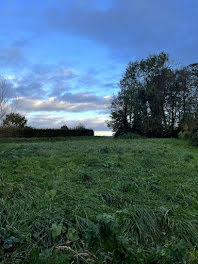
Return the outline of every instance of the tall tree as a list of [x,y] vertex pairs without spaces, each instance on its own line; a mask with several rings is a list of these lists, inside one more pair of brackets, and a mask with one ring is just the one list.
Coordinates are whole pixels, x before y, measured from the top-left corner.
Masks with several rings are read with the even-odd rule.
[[111,121],[108,122],[108,126],[113,128],[114,132],[122,132],[129,131],[149,136],[168,136],[175,135],[181,122],[186,115],[198,113],[197,108],[198,102],[197,97],[198,89],[197,85],[198,81],[198,64],[194,64],[180,69],[173,69],[170,64],[168,54],[162,52],[157,55],[149,55],[147,58],[140,61],[130,62],[123,77],[120,82],[120,91],[117,97],[115,96],[112,102],[111,109]]
[[164,109],[166,95],[167,93],[167,76],[170,70],[168,63],[169,61],[169,57],[166,53],[162,52],[158,55],[152,55],[148,56],[145,60],[141,60],[140,65],[141,74],[142,78],[142,86],[144,86],[147,99],[146,103],[147,105],[147,109],[149,113],[149,120],[148,125],[152,135],[161,136],[163,132],[166,127],[166,121]]

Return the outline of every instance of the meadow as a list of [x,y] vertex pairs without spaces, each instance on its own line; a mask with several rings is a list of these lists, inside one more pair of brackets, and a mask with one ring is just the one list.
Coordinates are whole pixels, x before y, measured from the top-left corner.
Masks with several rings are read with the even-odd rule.
[[101,137],[78,137],[80,138],[10,139],[0,139],[0,263],[9,263],[115,263],[198,263],[198,148],[189,146],[187,142],[176,139],[117,139]]

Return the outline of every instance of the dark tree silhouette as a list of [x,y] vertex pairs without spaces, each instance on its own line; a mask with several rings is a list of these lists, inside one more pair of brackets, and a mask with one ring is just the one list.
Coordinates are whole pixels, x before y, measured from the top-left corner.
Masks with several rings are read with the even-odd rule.
[[175,136],[178,132],[180,126],[183,120],[190,116],[196,119],[198,108],[198,64],[194,64],[177,70],[170,65],[168,53],[162,52],[157,55],[149,55],[147,58],[140,61],[130,62],[128,65],[124,75],[120,82],[120,90],[117,96],[114,97],[111,104],[111,120],[107,121],[107,125],[112,128],[116,135],[128,132],[134,132],[142,135],[159,137],[166,136]]
[[24,128],[27,122],[27,119],[23,116],[17,113],[10,113],[9,115],[8,113],[3,121],[3,127],[16,128]]

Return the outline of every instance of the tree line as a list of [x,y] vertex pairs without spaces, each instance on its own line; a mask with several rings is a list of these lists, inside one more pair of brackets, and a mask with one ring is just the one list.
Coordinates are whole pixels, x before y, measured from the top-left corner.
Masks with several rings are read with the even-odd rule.
[[197,120],[198,116],[198,63],[195,63],[188,66],[178,68],[170,63],[169,54],[162,52],[156,55],[150,55],[145,59],[138,61],[130,62],[127,67],[125,72],[120,82],[120,89],[117,95],[113,99],[110,108],[111,108],[110,121],[107,121],[107,125],[112,128],[116,135],[120,135],[124,133],[131,132],[150,137],[167,137],[176,136],[181,129],[182,125],[188,120]]
[[68,128],[67,125],[64,125],[59,128],[48,128],[44,129],[40,128],[34,128],[30,126],[27,126],[27,121],[26,117],[19,114],[20,113],[15,113],[11,112],[5,116],[0,127],[0,138],[11,137],[23,137],[27,138],[36,137],[55,137],[76,136],[94,136],[94,132],[92,129],[88,129],[82,124],[80,124],[73,128]]

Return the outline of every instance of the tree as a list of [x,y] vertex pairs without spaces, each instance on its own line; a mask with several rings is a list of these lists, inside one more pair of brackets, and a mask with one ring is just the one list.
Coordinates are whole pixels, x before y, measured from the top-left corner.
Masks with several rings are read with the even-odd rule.
[[[158,55],[151,55],[145,60],[130,62],[127,67],[126,71],[120,83],[121,90],[118,95],[113,101],[111,107],[112,108],[111,117],[112,121],[108,122],[108,126],[113,128],[114,132],[116,132],[124,127],[127,131],[131,130],[133,132],[141,134],[155,133],[159,135],[162,134],[163,128],[165,124],[163,107],[164,101],[164,94],[166,75],[168,71],[168,67],[166,64],[168,61],[168,56],[165,52]],[[119,122],[115,119],[119,116],[124,118]]]
[[8,113],[3,121],[3,127],[14,128],[24,128],[27,122],[27,119],[23,116],[18,113],[10,113],[9,115]]
[[115,132],[118,134],[126,133],[129,129],[129,125],[127,119],[127,106],[124,101],[124,97],[120,92],[116,98],[115,96],[111,104],[112,111],[111,112],[111,120],[109,121],[107,121],[107,126],[112,128],[114,132]]
[[8,110],[7,103],[9,97],[8,92],[8,87],[6,81],[2,78],[0,76],[0,122],[3,119],[6,114],[7,110]]
[[85,130],[86,129],[84,124],[80,123],[75,127],[74,128],[74,129],[79,130]]
[[60,129],[63,130],[68,130],[68,129],[67,125],[63,125],[63,127],[62,125]]
[[179,69],[172,68],[169,62],[169,57],[167,53],[162,52],[157,55],[149,55],[147,58],[140,61],[130,62],[128,65],[124,75],[120,82],[120,90],[117,96],[114,96],[111,106],[111,120],[107,122],[107,125],[112,128],[116,135],[122,133],[131,132],[149,136],[161,137],[162,136],[173,136],[177,134],[181,121],[185,119],[185,116],[198,115],[198,64],[195,64]]

